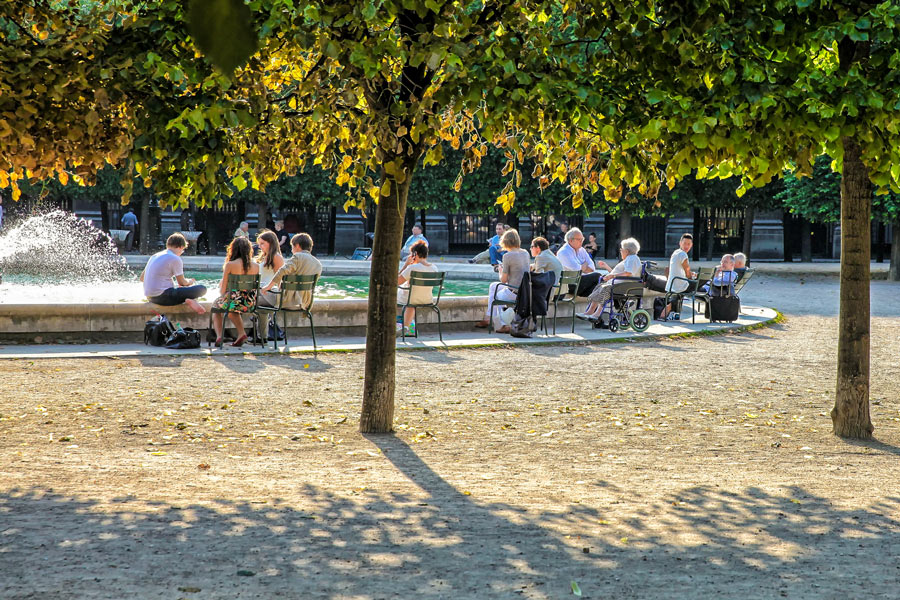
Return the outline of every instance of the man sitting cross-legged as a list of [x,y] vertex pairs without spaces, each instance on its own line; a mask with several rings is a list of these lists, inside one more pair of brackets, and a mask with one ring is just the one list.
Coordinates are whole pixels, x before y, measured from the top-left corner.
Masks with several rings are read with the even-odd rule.
[[[139,279],[143,282],[144,293],[150,302],[163,306],[173,306],[183,303],[199,314],[205,313],[205,309],[195,300],[207,293],[207,287],[200,285],[196,285],[195,279],[185,279],[181,256],[187,247],[187,241],[181,233],[174,233],[167,238],[166,249],[150,257]],[[173,285],[173,277],[177,283],[177,286]]]

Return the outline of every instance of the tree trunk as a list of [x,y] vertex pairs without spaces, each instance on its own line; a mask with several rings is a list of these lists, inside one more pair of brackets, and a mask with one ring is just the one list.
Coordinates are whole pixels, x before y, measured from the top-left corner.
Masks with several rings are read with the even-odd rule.
[[403,161],[403,167],[408,175],[402,184],[398,184],[394,177],[382,171],[382,182],[390,182],[392,194],[379,200],[376,211],[375,232],[370,274],[364,389],[359,431],[363,433],[386,433],[391,431],[394,411],[397,295],[397,281],[405,213],[411,177],[418,158],[417,153],[415,157],[404,156],[395,158],[397,162]]
[[707,221],[707,233],[706,256],[706,261],[711,261],[713,256],[715,241],[715,209],[710,208],[709,211]]
[[802,218],[801,223],[801,262],[812,262],[812,242],[811,223],[807,218]]
[[100,201],[101,225],[102,230],[109,233],[110,227],[109,214],[108,205],[108,201]]
[[885,223],[882,221],[877,221],[877,232],[878,230],[876,248],[876,262],[880,264],[884,262],[886,239],[886,232]]
[[[619,242],[631,237],[631,232],[632,228],[631,225],[632,217],[631,213],[625,210],[621,210],[619,217]],[[618,246],[615,250],[616,252],[616,256],[618,256]],[[587,233],[585,233],[585,238],[587,237]]]
[[783,248],[784,262],[793,262],[793,249],[792,245],[793,237],[793,219],[790,213],[785,210],[782,217],[783,231]]
[[753,225],[755,218],[755,207],[751,206],[746,206],[744,210],[744,222],[742,246],[742,253],[747,257],[748,262],[751,254],[752,244]]
[[890,268],[888,278],[891,281],[900,281],[900,218],[892,223],[892,236],[891,251]]
[[700,208],[694,207],[693,212],[692,233],[693,231],[694,244],[692,252],[691,261],[696,262],[700,261],[701,233],[702,213]]
[[608,213],[605,213],[604,222],[604,235],[605,259],[616,258],[617,254],[616,248],[617,234],[617,228],[618,220]]
[[257,229],[260,231],[268,228],[268,223],[270,211],[268,201],[264,199],[259,199],[256,203],[258,220]]
[[866,167],[862,162],[860,148],[853,139],[844,137],[842,141],[844,150],[841,184],[841,258],[837,385],[835,403],[831,412],[834,433],[844,438],[871,439],[873,430],[869,409],[870,328],[871,187]]
[[139,249],[142,255],[150,254],[150,244],[152,225],[150,221],[150,195],[144,190],[142,194],[140,209],[140,223],[139,221],[140,233]]

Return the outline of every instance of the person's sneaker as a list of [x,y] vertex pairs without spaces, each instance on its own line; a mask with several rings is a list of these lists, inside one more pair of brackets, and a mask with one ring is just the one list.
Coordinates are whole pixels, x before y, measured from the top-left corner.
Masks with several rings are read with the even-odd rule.
[[678,313],[671,313],[666,317],[665,321],[675,321],[680,320],[679,315]]
[[575,317],[580,320],[589,320],[588,314],[584,313],[577,313],[576,312]]
[[411,323],[406,329],[406,336],[414,336],[416,335],[415,324],[416,323]]
[[469,258],[467,262],[470,264],[474,264],[475,263],[475,259],[473,258]]
[[679,321],[681,320],[681,316],[680,313],[676,312],[675,314],[674,312],[674,320]]

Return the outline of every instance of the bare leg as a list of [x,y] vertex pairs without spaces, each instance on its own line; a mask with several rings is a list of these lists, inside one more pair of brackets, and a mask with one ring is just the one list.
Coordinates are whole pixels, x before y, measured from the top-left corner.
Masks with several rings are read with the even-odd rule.
[[216,334],[216,342],[218,343],[223,337],[224,319],[224,315],[220,313],[214,313],[213,316],[213,322],[214,330]]
[[238,313],[228,313],[228,317],[234,325],[237,331],[238,335],[238,339],[246,335],[241,315]]
[[415,316],[415,309],[411,307],[407,307],[404,312],[404,325],[408,327],[413,320]]

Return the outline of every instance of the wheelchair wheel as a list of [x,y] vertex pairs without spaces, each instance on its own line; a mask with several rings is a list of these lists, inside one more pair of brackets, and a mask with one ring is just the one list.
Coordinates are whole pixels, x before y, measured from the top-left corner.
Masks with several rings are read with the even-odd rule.
[[630,320],[632,328],[636,332],[641,332],[645,331],[650,327],[651,319],[649,312],[643,309],[639,309],[632,312]]
[[614,332],[618,331],[619,327],[619,322],[617,318],[616,317],[612,317],[609,322],[608,327],[610,332]]

